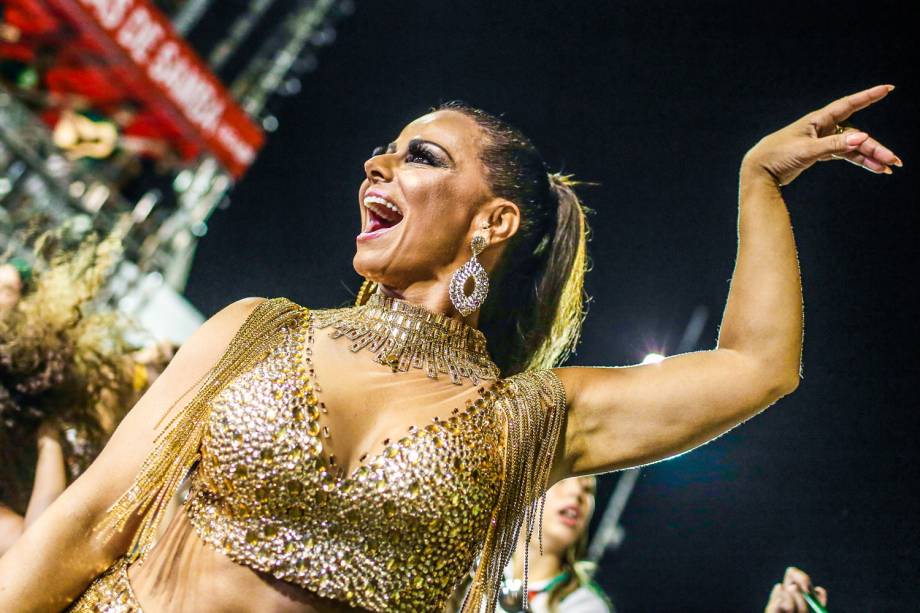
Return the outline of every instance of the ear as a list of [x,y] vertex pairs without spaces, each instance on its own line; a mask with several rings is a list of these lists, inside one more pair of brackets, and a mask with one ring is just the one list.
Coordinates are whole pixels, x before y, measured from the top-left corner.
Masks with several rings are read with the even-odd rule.
[[484,205],[474,220],[475,228],[482,228],[484,223],[488,223],[489,243],[493,245],[505,242],[516,234],[520,226],[521,216],[519,208],[515,203],[503,198],[494,198]]

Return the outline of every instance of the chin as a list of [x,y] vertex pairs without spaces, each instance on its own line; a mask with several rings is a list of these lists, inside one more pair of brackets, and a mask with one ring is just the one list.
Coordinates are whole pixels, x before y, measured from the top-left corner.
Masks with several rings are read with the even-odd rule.
[[358,275],[372,281],[379,282],[381,267],[378,262],[374,261],[378,258],[369,257],[368,253],[362,253],[363,249],[359,246],[353,260],[353,268]]

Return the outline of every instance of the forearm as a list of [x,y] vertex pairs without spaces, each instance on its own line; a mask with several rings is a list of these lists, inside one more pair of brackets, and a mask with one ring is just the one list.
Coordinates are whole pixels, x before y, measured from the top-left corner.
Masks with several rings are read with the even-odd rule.
[[34,483],[25,517],[25,527],[30,526],[66,488],[66,478],[64,453],[59,441],[52,436],[41,436],[38,443],[39,450]]
[[49,507],[0,560],[0,610],[6,613],[60,611],[87,587],[94,577],[110,565],[124,547],[124,538],[117,538],[103,544],[92,531],[101,516],[100,508],[68,490]]
[[0,504],[0,557],[11,547],[21,535],[24,529],[24,523],[22,517],[4,505]]
[[743,162],[740,175],[737,256],[729,293],[719,332],[718,348],[732,350],[753,361],[763,375],[765,384],[785,392],[794,388],[798,383],[801,360],[803,328],[803,305],[800,274],[794,237],[788,211],[779,189],[769,174],[751,164]]

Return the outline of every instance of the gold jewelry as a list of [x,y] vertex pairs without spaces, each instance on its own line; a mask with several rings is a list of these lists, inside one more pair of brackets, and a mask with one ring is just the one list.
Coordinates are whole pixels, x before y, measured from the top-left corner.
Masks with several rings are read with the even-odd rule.
[[377,290],[378,284],[365,278],[356,295],[355,306],[360,306],[366,303],[371,294]]
[[474,385],[480,381],[497,379],[500,371],[489,355],[484,334],[480,331],[446,315],[434,313],[411,303],[376,292],[371,294],[364,306],[316,311],[314,324],[317,329],[332,327],[330,338],[345,337],[352,341],[350,348],[353,353],[366,349],[374,354],[374,361],[391,367],[394,372],[406,372],[411,368],[424,369],[430,378],[437,378],[439,373],[449,373],[452,382],[459,385],[467,377]]
[[848,130],[853,130],[857,129],[848,121],[843,121],[835,125],[834,134],[841,134]]

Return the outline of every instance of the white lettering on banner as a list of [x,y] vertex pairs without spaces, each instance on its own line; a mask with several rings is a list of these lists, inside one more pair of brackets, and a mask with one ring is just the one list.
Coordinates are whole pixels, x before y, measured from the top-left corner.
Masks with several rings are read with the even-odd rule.
[[241,163],[247,165],[251,164],[255,157],[255,149],[240,137],[239,133],[230,125],[220,125],[217,135],[219,142],[230,151],[235,158]]
[[163,27],[155,21],[147,8],[139,7],[133,10],[117,33],[116,40],[121,46],[127,50],[136,63],[143,65],[148,62],[150,53],[163,37],[165,32]]
[[170,96],[196,126],[210,134],[216,132],[225,107],[225,101],[221,99],[214,84],[207,79],[205,74],[186,57],[182,55],[177,44],[171,41],[162,45],[149,68],[151,78],[162,85]]
[[108,30],[111,30],[119,26],[134,3],[134,0],[81,0],[84,5],[92,9],[97,19],[102,26]]
[[114,42],[126,52],[134,63],[172,100],[186,119],[206,137],[212,139],[238,164],[245,167],[255,159],[256,149],[233,124],[225,123],[224,114],[231,103],[210,74],[196,62],[194,56],[184,49],[156,14],[156,9],[139,0],[78,0],[102,27],[112,33]]

